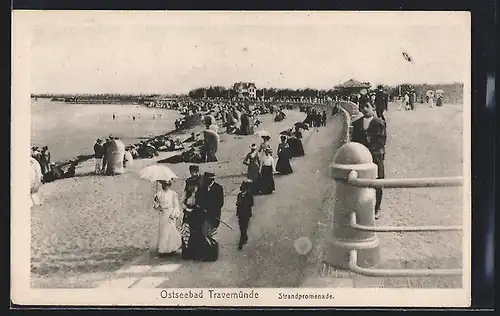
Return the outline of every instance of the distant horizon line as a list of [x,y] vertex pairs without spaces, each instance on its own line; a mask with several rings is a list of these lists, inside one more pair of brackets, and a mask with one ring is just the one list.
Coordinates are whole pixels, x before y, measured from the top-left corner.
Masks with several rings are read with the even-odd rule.
[[[136,96],[159,95],[188,95],[190,91],[179,93],[168,92],[162,91],[164,92],[136,92],[132,93],[122,92],[32,92],[31,95],[132,95]],[[447,85],[464,84],[463,82],[457,81],[452,82],[432,83],[401,83],[392,85],[386,84],[381,85],[392,87],[397,87],[401,85],[411,85],[409,86],[426,85],[432,86],[441,85]],[[265,89],[269,89],[286,90],[284,89],[296,90],[309,89],[322,91],[334,90],[334,87],[328,89],[322,88],[305,87],[299,88],[288,88],[264,87],[262,88],[257,88],[257,90]],[[212,85],[209,85],[193,88],[191,90],[214,87],[232,88],[232,86]],[[375,87],[380,84],[380,83],[371,86]]]

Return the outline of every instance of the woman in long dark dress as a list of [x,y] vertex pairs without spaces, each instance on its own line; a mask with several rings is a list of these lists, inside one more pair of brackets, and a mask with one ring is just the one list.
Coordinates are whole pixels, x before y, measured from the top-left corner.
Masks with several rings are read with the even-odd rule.
[[195,199],[197,190],[201,187],[201,177],[199,174],[199,167],[196,165],[191,165],[189,168],[190,176],[185,182],[185,190],[184,188],[185,195],[183,201],[185,207],[183,217],[181,230],[182,242],[182,259],[190,259],[193,255],[193,251],[189,246],[190,238],[192,234],[193,227],[192,223],[193,219],[192,213],[197,204]]
[[295,130],[292,134],[292,136],[289,141],[289,144],[291,148],[291,157],[297,157],[304,156],[305,154],[302,142],[302,133],[300,132],[300,128],[296,125]]
[[287,142],[287,137],[284,135],[280,136],[281,142],[278,146],[277,154],[278,156],[278,160],[276,166],[276,171],[283,175],[292,174],[293,170],[290,164],[290,158],[291,160],[290,151],[290,147]]
[[274,175],[275,171],[274,160],[272,156],[272,149],[267,149],[263,158],[261,162],[262,166],[261,167],[260,192],[260,193],[265,195],[273,193],[275,189]]
[[260,165],[261,163],[256,144],[252,144],[250,147],[250,151],[243,160],[243,164],[247,166],[247,178],[252,181],[252,193],[254,194],[258,193],[259,189],[258,187],[260,176]]

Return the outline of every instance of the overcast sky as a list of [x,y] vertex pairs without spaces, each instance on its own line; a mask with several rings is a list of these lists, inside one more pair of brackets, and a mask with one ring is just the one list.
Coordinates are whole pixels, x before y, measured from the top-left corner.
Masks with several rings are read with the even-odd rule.
[[[32,20],[31,55],[31,91],[37,93],[186,93],[192,88],[211,85],[229,86],[238,81],[253,81],[260,87],[329,89],[341,82],[352,78],[377,84],[462,82],[469,75],[470,55],[470,23],[467,13],[435,13],[429,12],[407,13],[325,13],[235,13],[101,13],[82,13],[56,12],[44,15],[40,13]],[[402,57],[403,49],[415,60],[412,65]]]

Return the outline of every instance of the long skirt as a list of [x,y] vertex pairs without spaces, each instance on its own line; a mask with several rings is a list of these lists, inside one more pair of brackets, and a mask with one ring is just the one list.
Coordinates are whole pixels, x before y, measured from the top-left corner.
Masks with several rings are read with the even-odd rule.
[[195,220],[191,222],[190,227],[190,234],[188,243],[186,249],[185,253],[183,253],[183,259],[187,259],[199,261],[205,261],[210,255],[211,246],[214,241],[214,234],[212,230],[208,226],[206,221]]
[[293,173],[293,170],[290,164],[290,157],[288,153],[284,153],[282,151],[279,155],[278,160],[276,166],[276,170],[281,174],[285,175]]
[[172,253],[178,250],[182,245],[181,233],[177,229],[176,220],[168,218],[170,217],[164,212],[163,212],[159,214],[159,223],[158,232],[152,243],[152,250],[156,250],[160,254],[165,254]]
[[297,157],[304,156],[305,154],[303,146],[302,141],[301,139],[295,137],[291,137],[290,139],[289,137],[288,143],[290,147],[291,157]]
[[275,189],[275,184],[273,176],[273,170],[272,166],[263,166],[262,169],[261,173],[260,188],[260,192],[263,194],[271,194]]
[[189,242],[191,234],[191,230],[192,230],[190,223],[190,212],[185,211],[180,232],[182,240],[182,257],[183,259],[187,259],[191,256],[189,246]]
[[247,178],[252,181],[251,188],[252,186],[252,192],[256,194],[259,190],[260,172],[258,164],[254,164],[253,163],[248,166],[247,171]]

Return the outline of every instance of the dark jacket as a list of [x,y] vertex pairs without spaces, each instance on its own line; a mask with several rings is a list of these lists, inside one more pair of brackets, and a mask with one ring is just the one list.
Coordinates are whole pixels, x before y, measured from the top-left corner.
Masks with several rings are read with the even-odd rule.
[[94,151],[94,154],[95,158],[102,158],[104,155],[104,149],[102,145],[97,143],[95,143],[93,147]]
[[219,228],[220,222],[221,210],[224,204],[224,194],[222,186],[219,184],[214,182],[209,191],[207,185],[203,185],[196,193],[196,204],[205,211],[206,220],[212,224],[214,228]]
[[377,117],[373,117],[372,121],[371,121],[367,130],[365,131],[363,128],[363,116],[352,123],[353,128],[352,129],[351,141],[361,143],[370,150],[372,156],[379,156],[385,154],[385,148],[387,136],[386,131],[386,126],[384,121]]
[[200,188],[202,184],[202,179],[201,175],[197,175],[195,176],[191,176],[187,179],[185,181],[185,186],[184,191],[186,196],[185,197],[186,199],[190,197],[195,190],[194,188],[196,187],[196,190]]
[[375,106],[378,110],[379,109],[387,110],[388,104],[388,95],[386,92],[379,90],[378,90],[375,95]]
[[236,213],[238,217],[251,217],[252,215],[252,208],[254,204],[254,200],[253,195],[249,192],[240,192],[237,196],[236,209]]

